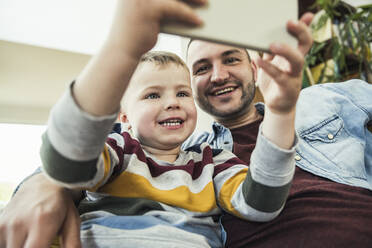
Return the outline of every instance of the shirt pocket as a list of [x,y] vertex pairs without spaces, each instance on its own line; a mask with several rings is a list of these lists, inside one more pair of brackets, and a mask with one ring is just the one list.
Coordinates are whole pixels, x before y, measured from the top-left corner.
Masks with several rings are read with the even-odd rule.
[[323,159],[317,160],[325,164],[319,165],[323,168],[329,171],[340,175],[345,178],[350,177],[365,178],[364,153],[365,146],[359,142],[358,139],[349,134],[345,127],[342,119],[337,115],[333,115],[308,129],[301,132],[300,137],[309,145],[323,155]]

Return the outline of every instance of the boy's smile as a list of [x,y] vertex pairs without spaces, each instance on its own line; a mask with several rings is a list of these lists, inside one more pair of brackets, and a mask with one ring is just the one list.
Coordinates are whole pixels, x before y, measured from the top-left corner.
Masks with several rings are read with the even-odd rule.
[[171,130],[175,130],[181,128],[184,122],[185,121],[180,118],[176,118],[178,117],[172,118],[172,117],[165,120],[159,122],[159,124],[166,128]]

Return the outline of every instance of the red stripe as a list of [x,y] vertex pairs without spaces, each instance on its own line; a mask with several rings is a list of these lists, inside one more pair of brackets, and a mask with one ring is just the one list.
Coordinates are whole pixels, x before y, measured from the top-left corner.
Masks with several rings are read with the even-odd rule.
[[236,157],[234,157],[230,159],[221,164],[216,165],[215,168],[213,177],[214,177],[223,171],[235,165],[240,164],[248,166],[245,162]]
[[180,170],[188,172],[191,176],[193,180],[197,179],[201,174],[205,166],[209,164],[213,163],[213,156],[212,151],[210,147],[206,147],[202,152],[202,161],[196,162],[193,160],[188,161],[187,164],[183,165],[173,166],[175,165],[160,165],[150,158],[146,157],[144,152],[139,142],[136,140],[130,137],[129,133],[123,131],[122,135],[125,143],[123,151],[121,147],[118,147],[116,141],[112,138],[108,139],[107,143],[113,148],[119,157],[120,162],[118,166],[114,171],[118,171],[120,174],[121,170],[123,161],[123,156],[126,154],[131,155],[136,154],[137,158],[141,161],[147,164],[152,177],[156,177],[161,175],[166,172],[174,170]]

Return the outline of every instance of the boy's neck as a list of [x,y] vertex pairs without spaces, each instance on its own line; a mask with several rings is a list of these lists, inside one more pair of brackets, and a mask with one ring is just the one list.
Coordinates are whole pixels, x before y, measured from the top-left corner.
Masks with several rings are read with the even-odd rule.
[[157,159],[168,162],[172,163],[175,162],[179,155],[181,148],[181,146],[178,146],[172,149],[165,150],[161,149],[159,149],[143,145],[142,146],[142,147],[145,151],[149,153]]

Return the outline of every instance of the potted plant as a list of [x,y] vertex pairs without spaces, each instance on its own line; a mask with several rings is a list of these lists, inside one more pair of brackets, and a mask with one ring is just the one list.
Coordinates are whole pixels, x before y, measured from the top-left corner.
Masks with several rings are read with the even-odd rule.
[[372,32],[372,4],[362,6],[354,7],[340,0],[316,0],[313,6],[318,11],[310,27],[313,33],[314,43],[306,58],[305,65],[305,70],[303,82],[303,87],[325,82],[335,82],[344,81],[353,78],[360,78],[372,84],[372,56],[371,52]]

